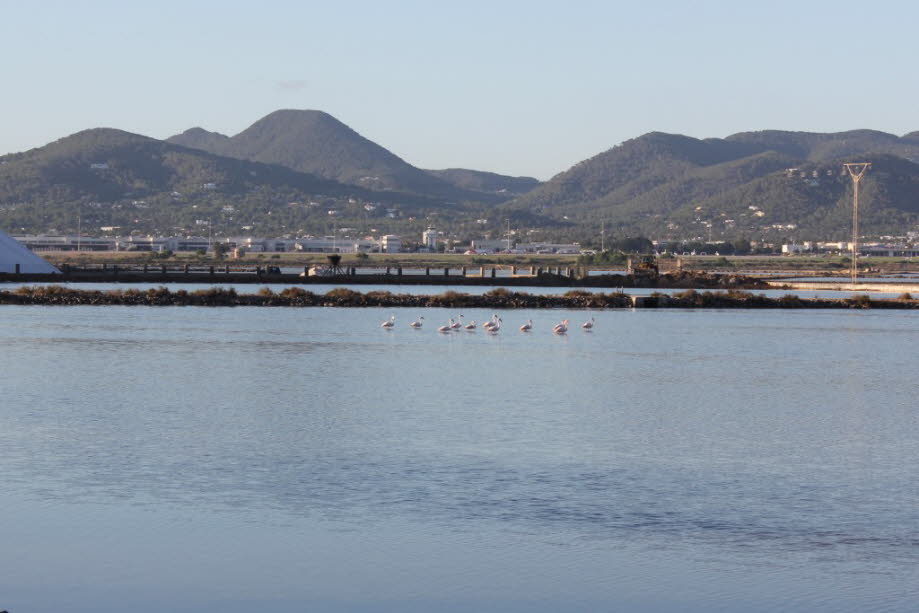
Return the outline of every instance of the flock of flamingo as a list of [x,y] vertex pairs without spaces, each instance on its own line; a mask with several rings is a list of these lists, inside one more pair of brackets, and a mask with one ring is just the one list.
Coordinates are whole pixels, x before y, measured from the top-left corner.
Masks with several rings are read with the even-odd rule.
[[[437,328],[438,332],[447,333],[463,330],[473,332],[479,327],[475,320],[465,324],[462,313],[457,319],[450,318],[448,323]],[[496,314],[480,327],[488,333],[495,334],[499,332],[504,321]],[[552,332],[558,335],[567,334],[570,323],[568,319],[564,319],[553,327]],[[381,323],[379,327],[392,330],[395,326],[395,315],[392,315],[389,319]],[[421,316],[409,323],[409,328],[418,329],[423,327],[424,316]],[[526,323],[520,325],[519,330],[526,333],[533,330],[533,319],[528,319]],[[590,331],[594,328],[595,318],[591,318],[580,325],[583,330]]]

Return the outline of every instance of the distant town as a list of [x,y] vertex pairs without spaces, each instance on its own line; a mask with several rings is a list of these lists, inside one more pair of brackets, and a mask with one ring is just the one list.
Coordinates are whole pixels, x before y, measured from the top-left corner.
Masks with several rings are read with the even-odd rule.
[[[196,236],[149,236],[97,237],[74,235],[18,235],[13,237],[34,252],[130,252],[173,253],[194,252],[241,257],[248,254],[309,253],[371,254],[376,253],[449,253],[463,255],[521,254],[532,255],[592,255],[603,249],[603,245],[586,247],[578,243],[516,242],[509,233],[506,239],[474,239],[463,243],[434,228],[427,228],[420,237],[405,241],[398,235],[390,234],[357,238],[336,236],[288,238],[271,238],[247,236],[233,236],[212,238]],[[751,241],[740,247],[735,243],[720,241],[711,242],[650,240],[648,244],[656,255],[718,255],[747,253],[797,255],[849,255],[853,244],[846,241],[807,241],[779,244]],[[919,258],[919,232],[911,232],[904,236],[885,236],[873,241],[860,241],[858,247],[861,256]]]

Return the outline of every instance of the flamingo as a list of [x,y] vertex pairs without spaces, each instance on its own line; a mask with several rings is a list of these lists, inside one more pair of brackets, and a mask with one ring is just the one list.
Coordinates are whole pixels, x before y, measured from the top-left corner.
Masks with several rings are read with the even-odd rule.
[[491,325],[487,327],[487,332],[491,333],[495,333],[499,332],[503,320],[499,317],[491,322],[489,322]]
[[521,325],[519,329],[523,332],[527,332],[531,331],[533,326],[532,321],[530,318],[525,324]]
[[452,318],[451,321],[452,322],[451,326],[454,329],[458,329],[462,327],[463,325],[463,316],[461,313],[459,316],[459,321],[453,322]]
[[464,328],[468,331],[474,331],[476,328],[476,321],[472,320],[470,323],[465,325]]
[[392,329],[394,326],[395,321],[395,317],[396,316],[392,315],[389,320],[385,321],[379,325],[381,327],[385,329]]
[[554,334],[563,335],[567,333],[568,329],[569,320],[565,319],[560,323],[556,325],[553,329]]
[[591,316],[590,320],[587,321],[582,324],[581,323],[581,328],[588,331],[592,329],[594,326],[595,318]]
[[422,323],[425,317],[421,316],[416,320],[414,321],[409,324],[411,328],[417,329],[421,328],[423,324]]
[[453,319],[451,318],[449,323],[438,328],[438,331],[442,333],[448,333],[452,331],[453,327]]
[[484,324],[483,323],[483,328],[487,330],[490,330],[497,325],[497,321],[499,320],[497,314],[493,314],[492,319]]

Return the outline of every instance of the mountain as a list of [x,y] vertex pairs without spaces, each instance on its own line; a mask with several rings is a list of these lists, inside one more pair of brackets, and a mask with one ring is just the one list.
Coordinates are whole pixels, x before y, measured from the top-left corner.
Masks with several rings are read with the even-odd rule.
[[864,230],[895,231],[916,222],[919,184],[915,182],[919,158],[919,140],[915,133],[901,137],[867,129],[831,134],[772,131],[739,133],[723,139],[700,139],[656,132],[632,139],[580,163],[505,205],[508,211],[525,211],[578,223],[598,224],[601,220],[625,232],[682,236],[764,236],[794,230],[796,234],[815,236],[829,232],[842,236],[846,226],[837,212],[851,206],[851,181],[841,165],[846,161],[875,161],[875,165],[863,181],[864,199],[873,198],[874,215],[863,219]]
[[881,153],[894,155],[919,162],[919,140],[915,132],[901,137],[875,130],[857,130],[835,133],[815,133],[768,130],[756,132],[744,132],[729,136],[724,140],[757,145],[812,162],[825,162],[868,153]]
[[510,197],[496,190],[477,190],[414,167],[386,149],[362,136],[329,114],[314,110],[278,110],[257,121],[244,131],[231,137],[197,128],[169,138],[168,142],[201,149],[219,155],[278,165],[341,182],[379,191],[399,191],[456,201],[500,202]]
[[488,172],[457,168],[439,170],[425,170],[430,174],[463,189],[489,193],[501,194],[511,197],[529,192],[540,184],[540,180],[530,177],[514,177]]
[[[766,227],[793,236],[846,239],[850,236],[852,215],[852,180],[842,166],[843,159],[823,162],[805,162],[795,168],[771,173],[709,197],[685,204],[670,215],[670,221],[684,228],[707,228],[710,223],[716,232],[726,231],[728,226],[749,228],[751,234]],[[888,154],[867,154],[872,166],[861,182],[859,203],[860,227],[865,232],[902,234],[919,222],[919,165],[903,158]]]
[[193,128],[183,133],[169,138],[168,142],[227,156],[281,165],[299,171],[376,190],[393,190],[461,200],[483,200],[497,202],[527,192],[539,184],[538,180],[528,177],[512,177],[488,172],[464,169],[422,170],[411,165],[384,148],[365,138],[329,114],[313,110],[278,110],[261,119],[239,134],[232,137],[198,128]]
[[225,231],[242,225],[295,229],[311,220],[313,226],[326,223],[331,211],[344,219],[385,217],[387,207],[399,209],[397,215],[434,211],[449,216],[463,210],[436,200],[393,192],[382,193],[340,183],[280,166],[226,157],[114,129],[101,128],[83,131],[30,151],[0,157],[0,226],[10,229],[23,228],[44,231],[49,228],[73,228],[77,210],[92,224],[166,232],[178,227],[194,230],[193,226],[208,218],[222,220]]
[[211,132],[198,127],[187,130],[181,134],[168,138],[167,142],[187,147],[215,153],[227,144],[229,140],[228,136],[215,132]]
[[0,201],[48,199],[82,199],[114,200],[149,196],[164,191],[182,191],[191,193],[203,190],[203,185],[227,195],[236,195],[254,187],[279,186],[310,192],[346,193],[359,190],[308,174],[295,172],[283,167],[242,161],[218,156],[115,129],[100,128],[83,131],[33,150],[0,158]]
[[508,221],[518,228],[544,228],[558,238],[574,239],[595,236],[603,222],[613,235],[640,234],[661,238],[845,239],[849,233],[852,181],[841,165],[849,161],[869,161],[874,164],[861,183],[861,226],[866,233],[905,233],[919,222],[919,131],[901,137],[868,129],[828,134],[770,130],[703,139],[655,131],[630,140],[579,163],[546,182],[463,169],[423,170],[413,167],[326,114],[315,111],[277,111],[234,137],[195,128],[163,141],[108,128],[87,130],[30,151],[0,157],[0,227],[12,231],[74,231],[80,222],[90,231],[117,226],[120,232],[199,233],[212,227],[223,233],[256,232],[267,235],[328,233],[344,227],[355,233],[418,233],[428,225],[451,229],[466,236],[499,235]]

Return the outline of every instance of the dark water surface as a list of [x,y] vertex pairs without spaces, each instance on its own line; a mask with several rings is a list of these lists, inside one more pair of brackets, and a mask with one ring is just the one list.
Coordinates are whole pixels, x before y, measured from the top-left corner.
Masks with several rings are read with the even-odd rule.
[[[0,473],[4,496],[0,511],[0,609],[23,611],[631,611],[913,611],[919,608],[919,390],[915,374],[919,319],[909,312],[751,311],[607,311],[595,313],[597,329],[556,337],[549,328],[565,316],[578,323],[591,314],[557,311],[505,312],[502,333],[438,334],[434,328],[459,313],[437,310],[3,306],[0,310]],[[526,336],[515,329],[530,317],[537,330]],[[378,328],[392,312],[398,317],[394,331]],[[465,319],[486,320],[491,312],[465,311]],[[420,314],[427,319],[422,331],[406,325]]]

